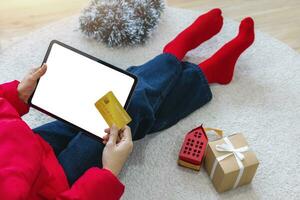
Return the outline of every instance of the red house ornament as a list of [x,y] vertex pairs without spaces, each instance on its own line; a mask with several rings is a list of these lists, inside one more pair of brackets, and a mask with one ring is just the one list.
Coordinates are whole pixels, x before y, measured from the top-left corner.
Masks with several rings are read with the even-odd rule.
[[199,171],[201,167],[201,164],[205,154],[206,147],[208,143],[208,139],[206,133],[202,125],[192,130],[186,134],[184,141],[179,154],[178,164],[185,167],[193,169]]

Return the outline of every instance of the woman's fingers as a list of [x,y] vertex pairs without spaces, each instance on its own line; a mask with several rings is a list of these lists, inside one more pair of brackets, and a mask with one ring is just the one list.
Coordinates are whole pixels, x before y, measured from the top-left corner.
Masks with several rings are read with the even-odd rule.
[[107,135],[103,136],[103,140],[108,140],[109,138],[109,134],[105,134]]
[[119,143],[120,142],[122,138],[121,137],[119,132],[117,139],[117,142],[115,143]]
[[103,139],[103,144],[106,144],[109,138],[109,134],[105,135],[102,139]]
[[[110,132],[110,128],[107,128],[103,130],[105,131],[103,132],[108,133],[104,136],[103,137],[102,140],[103,138],[103,143],[106,144],[109,139]],[[122,137],[120,134],[122,133],[120,132],[118,132],[117,140],[116,143],[119,143]]]
[[113,124],[110,130],[109,138],[107,144],[110,144],[115,145],[117,141],[118,135],[118,130],[116,126],[114,125]]
[[45,64],[44,63],[41,67],[36,70],[35,71],[32,75],[35,80],[39,79],[39,78],[45,74],[47,70],[47,65]]
[[123,135],[122,140],[128,141],[132,141],[132,137],[130,127],[126,126],[125,127],[125,128],[123,132]]
[[[133,140],[131,138],[131,132],[129,127],[127,126],[125,127],[121,130],[117,130],[116,126],[117,133],[116,140],[113,135],[113,139],[116,141],[112,141],[116,144],[117,144],[121,141],[127,140],[129,141]],[[103,139],[103,143],[106,144],[109,140],[111,133],[112,128],[107,128],[103,131],[108,134],[104,136]],[[126,136],[125,134],[126,132]]]
[[[106,144],[107,144],[107,143],[109,139],[109,135],[107,135],[103,137],[103,142],[101,143]],[[117,145],[121,140],[121,138],[119,135],[116,142]]]

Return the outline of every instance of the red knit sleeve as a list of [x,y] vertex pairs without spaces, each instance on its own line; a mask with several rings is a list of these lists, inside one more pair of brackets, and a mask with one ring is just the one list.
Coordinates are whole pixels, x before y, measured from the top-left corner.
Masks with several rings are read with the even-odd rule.
[[0,85],[0,97],[1,97],[7,100],[15,109],[19,114],[21,116],[22,116],[27,113],[28,113],[29,109],[29,106],[26,104],[19,98],[17,88],[19,84],[19,81],[15,81],[17,80],[14,81]]
[[79,199],[77,200],[86,199],[109,200],[119,200],[122,195],[124,191],[124,185],[109,171],[105,169],[100,169],[95,167],[90,169],[81,177],[74,183],[70,190],[64,192],[57,197],[57,200],[62,200]]

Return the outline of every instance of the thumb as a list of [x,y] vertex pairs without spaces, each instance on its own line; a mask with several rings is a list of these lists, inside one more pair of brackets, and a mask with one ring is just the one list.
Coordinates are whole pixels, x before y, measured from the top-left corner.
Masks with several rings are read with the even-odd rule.
[[128,141],[132,141],[132,136],[130,127],[126,126],[125,127],[125,128],[123,132],[123,134],[124,134],[122,139]]
[[38,79],[45,74],[47,69],[47,65],[45,64],[44,64],[34,72],[33,75],[35,79]]
[[111,144],[115,145],[118,137],[118,130],[116,126],[114,125],[113,124],[110,130],[109,140],[108,140],[107,144]]

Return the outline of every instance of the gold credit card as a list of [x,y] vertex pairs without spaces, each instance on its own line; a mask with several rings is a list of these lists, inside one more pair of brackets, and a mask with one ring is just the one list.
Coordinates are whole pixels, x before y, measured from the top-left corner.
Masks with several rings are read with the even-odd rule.
[[112,91],[110,91],[98,100],[95,104],[96,107],[110,128],[114,123],[119,129],[125,128],[124,127],[132,120],[131,118],[126,111],[122,106],[115,96]]

